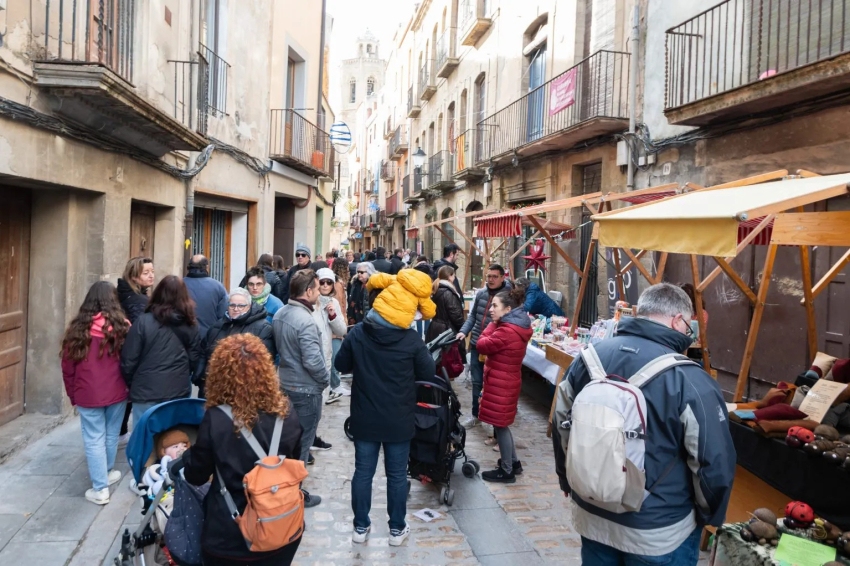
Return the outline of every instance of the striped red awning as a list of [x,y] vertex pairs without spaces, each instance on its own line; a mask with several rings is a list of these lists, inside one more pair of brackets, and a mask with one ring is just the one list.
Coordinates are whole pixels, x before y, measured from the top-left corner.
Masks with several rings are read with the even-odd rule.
[[[509,211],[475,219],[476,230],[476,237],[485,238],[521,236],[523,232],[523,227],[535,227],[528,216],[520,216],[519,211]],[[575,229],[569,225],[535,216],[539,223],[551,234],[564,232],[563,239],[574,239],[576,235]]]
[[[756,218],[740,222],[738,228],[738,241],[739,243],[755,230],[759,224],[766,218],[763,216]],[[771,221],[769,225],[757,235],[750,245],[769,245],[772,235],[773,221]]]
[[675,190],[671,190],[655,193],[638,195],[633,197],[625,196],[618,196],[618,200],[632,204],[640,204],[660,200],[677,194]]

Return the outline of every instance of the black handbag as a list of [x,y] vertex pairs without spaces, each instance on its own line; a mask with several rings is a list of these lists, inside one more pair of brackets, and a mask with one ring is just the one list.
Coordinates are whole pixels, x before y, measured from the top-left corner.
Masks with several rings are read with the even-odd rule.
[[204,518],[203,501],[210,487],[210,483],[199,486],[190,485],[178,472],[173,479],[174,497],[173,508],[164,533],[164,541],[173,559],[181,566],[201,566],[203,562],[201,540]]

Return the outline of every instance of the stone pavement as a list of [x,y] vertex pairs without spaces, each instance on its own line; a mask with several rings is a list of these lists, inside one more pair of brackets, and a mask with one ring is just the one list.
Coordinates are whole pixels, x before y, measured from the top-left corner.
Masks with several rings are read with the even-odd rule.
[[[546,429],[548,410],[548,386],[538,379],[525,379],[516,422],[512,429],[525,472],[514,485],[488,484],[477,477],[468,480],[459,471],[451,477],[456,499],[450,508],[439,502],[439,488],[413,483],[408,504],[409,513],[428,507],[443,515],[429,524],[409,515],[411,535],[402,547],[389,547],[384,469],[380,463],[373,487],[372,530],[367,544],[359,545],[351,542],[350,482],[354,464],[353,444],[344,437],[343,423],[348,414],[349,398],[325,407],[319,434],[334,447],[327,452],[314,452],[317,461],[304,487],[324,498],[322,504],[306,511],[307,529],[296,560],[296,565],[354,565],[409,564],[494,565],[580,564],[580,538],[572,529],[569,502],[559,490]],[[0,564],[20,563],[35,566],[112,564],[124,527],[133,530],[140,520],[138,497],[128,490],[129,473],[113,489],[112,502],[103,508],[87,502],[82,495],[90,485],[83,450],[78,418],[72,418],[0,466]],[[468,430],[467,451],[486,470],[494,467],[499,454],[482,443],[488,432],[483,426]],[[454,385],[463,406],[469,406],[470,391],[460,381]],[[118,466],[123,472],[129,470],[121,449]]]

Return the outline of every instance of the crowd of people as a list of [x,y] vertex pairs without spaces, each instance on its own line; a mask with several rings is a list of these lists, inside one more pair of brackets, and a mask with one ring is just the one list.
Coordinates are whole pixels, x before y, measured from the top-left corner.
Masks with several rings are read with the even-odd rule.
[[[131,258],[116,287],[104,280],[93,285],[63,338],[61,354],[66,391],[79,412],[92,487],[84,496],[95,504],[109,504],[109,487],[122,477],[114,467],[118,446],[132,422],[159,403],[191,396],[193,383],[208,407],[228,406],[233,420],[220,411],[207,411],[195,442],[179,462],[189,483],[201,484],[215,478],[205,502],[204,564],[289,564],[301,537],[268,554],[251,552],[231,519],[223,493],[233,493],[237,508],[245,508],[241,478],[252,469],[257,457],[238,432],[245,427],[265,451],[312,465],[316,460],[311,451],[333,448],[318,436],[323,408],[351,395],[350,419],[355,451],[355,471],[351,482],[352,540],[361,544],[369,538],[373,480],[380,452],[384,453],[391,546],[403,545],[411,530],[406,521],[407,463],[414,430],[415,382],[433,376],[437,368],[424,343],[449,329],[455,336],[471,382],[470,415],[463,423],[466,428],[487,424],[493,429],[487,441],[500,455],[493,468],[480,474],[486,482],[514,483],[523,471],[510,428],[517,415],[523,357],[532,332],[530,313],[562,314],[558,305],[526,279],[509,280],[502,265],[487,266],[484,287],[475,294],[466,316],[456,262],[459,247],[450,243],[436,263],[402,249],[339,254],[333,251],[312,261],[309,246],[297,245],[294,264],[286,270],[282,257],[264,254],[230,293],[210,275],[209,260],[200,254],[191,258],[185,278],[167,274],[155,285],[152,258]],[[677,465],[659,492],[650,493],[646,512],[613,517],[576,498],[584,520],[578,527],[587,564],[612,563],[620,554],[649,555],[690,550],[696,525],[715,522],[729,500],[729,463],[718,455],[732,444],[710,416],[723,418],[726,410],[716,383],[695,366],[683,373],[698,385],[685,395],[677,394],[681,368],[670,372],[662,410],[648,411],[660,433],[656,454],[669,453]],[[682,290],[662,283],[638,308],[645,316],[623,325],[623,346],[599,350],[607,369],[628,377],[656,350],[687,351],[693,307]],[[563,462],[569,435],[554,429],[556,466],[565,496],[571,493]],[[574,396],[587,384],[588,374],[578,357],[565,378]],[[643,520],[666,537],[643,546],[633,536]],[[676,518],[656,506],[676,499],[670,490],[692,483],[695,490],[680,489]],[[714,447],[692,433],[701,426],[721,438]],[[323,498],[302,488],[304,508],[319,505]],[[647,464],[647,477],[670,473]],[[276,420],[283,420],[283,433],[273,433]]]

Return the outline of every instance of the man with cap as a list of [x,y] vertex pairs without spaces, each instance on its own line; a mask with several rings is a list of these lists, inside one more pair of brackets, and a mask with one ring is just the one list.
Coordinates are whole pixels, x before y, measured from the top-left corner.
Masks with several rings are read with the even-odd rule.
[[[296,245],[295,256],[296,263],[289,269],[287,280],[291,281],[293,276],[299,271],[311,268],[311,251],[309,247],[301,242]],[[283,296],[280,297],[284,305],[288,304],[290,293],[289,286],[287,285],[284,290]]]

